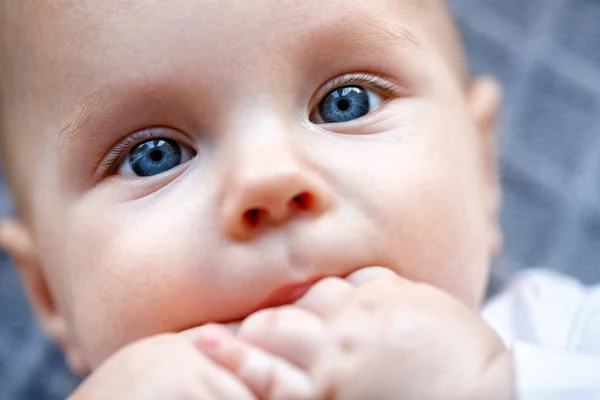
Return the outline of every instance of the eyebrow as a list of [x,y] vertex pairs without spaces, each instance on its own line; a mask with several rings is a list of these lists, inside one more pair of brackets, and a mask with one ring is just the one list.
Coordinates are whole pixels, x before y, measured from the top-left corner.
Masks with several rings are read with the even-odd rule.
[[[338,34],[347,30],[347,25],[354,23],[359,25],[353,28],[352,34],[348,35],[342,39],[355,39],[360,38],[359,43],[354,42],[358,47],[362,45],[370,48],[375,45],[390,45],[422,50],[422,44],[409,28],[399,23],[391,22],[380,14],[362,13],[357,17],[349,18],[350,22],[346,20],[332,23],[308,33],[309,43],[318,43],[327,32]],[[93,115],[106,99],[112,97],[111,92],[107,87],[91,93],[82,103],[68,122],[59,131],[59,155],[75,140],[88,124],[93,123]]]
[[[326,45],[344,46],[353,47],[355,51],[365,45],[367,50],[377,47],[381,49],[388,46],[401,47],[413,50],[423,50],[423,45],[414,33],[406,26],[400,22],[392,21],[385,16],[378,12],[370,12],[366,10],[353,10],[349,15],[324,24],[307,33],[307,44],[311,46]],[[335,37],[335,41],[327,41],[331,37]]]
[[[401,46],[401,44],[416,48],[420,48],[421,44],[415,35],[406,27],[400,24],[395,24],[381,16],[367,15],[361,16],[368,19],[373,24],[369,26],[369,31],[363,33],[369,36],[369,39],[375,39],[375,33],[384,35],[383,40],[386,41],[391,41]],[[373,28],[379,28],[377,29],[370,30]]]
[[84,100],[81,106],[76,110],[75,115],[59,130],[59,156],[61,156],[65,149],[77,136],[78,132],[82,131],[85,126],[90,123],[93,112],[96,108],[102,104],[102,100],[107,95],[101,91],[97,91],[92,93],[89,97]]

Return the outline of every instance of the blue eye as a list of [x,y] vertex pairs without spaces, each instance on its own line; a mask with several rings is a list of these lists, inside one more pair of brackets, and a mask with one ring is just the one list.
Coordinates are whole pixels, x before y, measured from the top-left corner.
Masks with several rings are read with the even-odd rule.
[[123,161],[118,171],[124,175],[131,175],[143,177],[151,176],[163,173],[172,169],[190,160],[194,155],[191,151],[173,140],[158,138],[143,142],[132,148]]
[[380,105],[382,101],[381,96],[373,91],[357,86],[344,86],[336,89],[328,93],[319,104],[315,118],[315,123],[339,123],[348,122],[363,117]]

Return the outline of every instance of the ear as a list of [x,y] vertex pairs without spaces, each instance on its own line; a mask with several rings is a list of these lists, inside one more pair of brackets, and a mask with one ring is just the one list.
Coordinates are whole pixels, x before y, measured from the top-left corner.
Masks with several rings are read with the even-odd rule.
[[15,219],[8,219],[0,222],[0,246],[12,259],[17,268],[26,293],[30,303],[45,333],[62,348],[70,368],[76,373],[85,373],[88,369],[75,342],[71,339],[66,321],[57,308],[53,299],[45,276],[41,267],[32,236],[30,231],[22,221]]
[[499,215],[501,200],[501,193],[498,174],[496,140],[496,131],[502,96],[501,87],[495,79],[490,77],[482,77],[473,80],[470,84],[468,92],[468,100],[472,115],[479,135],[480,149],[483,165],[485,198],[490,228],[490,253],[495,254],[501,250],[503,241],[499,223]]

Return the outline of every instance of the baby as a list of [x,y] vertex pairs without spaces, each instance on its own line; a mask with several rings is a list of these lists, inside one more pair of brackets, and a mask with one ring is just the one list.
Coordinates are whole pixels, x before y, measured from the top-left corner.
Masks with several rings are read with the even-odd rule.
[[[502,246],[498,223],[499,193],[494,154],[494,129],[501,92],[493,79],[469,77],[454,25],[442,0],[102,0],[2,0],[0,129],[4,166],[20,216],[2,223],[0,243],[16,262],[29,297],[46,333],[61,346],[73,371],[91,374],[73,395],[73,399],[505,399],[536,394],[555,383],[553,364],[580,371],[566,395],[593,393],[600,363],[590,356],[551,353],[534,342],[525,361],[511,341],[520,339],[504,304],[515,297],[501,298],[491,305],[489,323],[479,314],[492,257]],[[545,371],[534,374],[537,352],[543,355]]]

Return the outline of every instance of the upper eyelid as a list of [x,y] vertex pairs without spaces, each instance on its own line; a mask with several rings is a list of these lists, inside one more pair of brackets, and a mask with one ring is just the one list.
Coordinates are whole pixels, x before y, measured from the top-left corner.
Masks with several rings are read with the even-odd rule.
[[160,138],[164,138],[169,139],[186,146],[193,147],[188,141],[181,138],[185,135],[174,129],[166,127],[154,127],[140,130],[139,130],[127,136],[112,146],[109,152],[103,157],[94,174],[94,178],[97,180],[101,179],[112,171],[123,159],[129,151],[137,145],[149,140]]
[[[115,168],[118,163],[122,161],[123,157],[135,146],[147,140],[162,137],[176,141],[188,146],[193,147],[187,140],[182,140],[182,136],[187,136],[184,134],[176,134],[177,130],[167,127],[154,127],[140,130],[134,133],[129,135],[111,147],[111,149],[102,159],[98,165],[94,174],[95,179],[99,180]],[[368,85],[390,96],[402,94],[402,87],[391,80],[377,74],[362,72],[341,75],[326,82],[316,93],[311,102],[309,110],[313,110],[324,97],[330,92],[340,87],[355,84]]]
[[317,91],[310,104],[309,110],[313,110],[328,93],[338,88],[355,84],[369,85],[389,96],[400,95],[402,91],[401,86],[388,79],[376,74],[364,73],[352,73],[339,76],[330,80],[326,83]]

